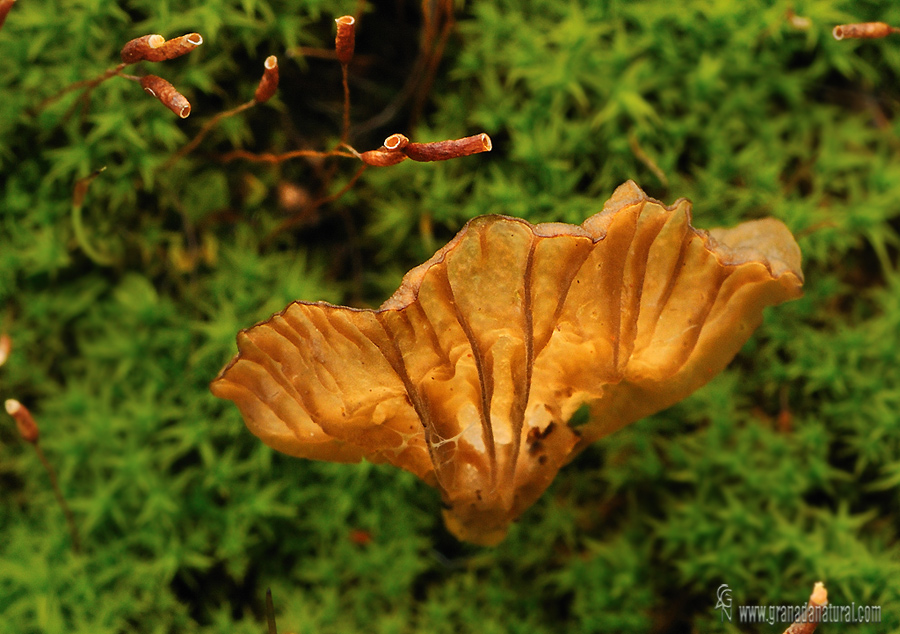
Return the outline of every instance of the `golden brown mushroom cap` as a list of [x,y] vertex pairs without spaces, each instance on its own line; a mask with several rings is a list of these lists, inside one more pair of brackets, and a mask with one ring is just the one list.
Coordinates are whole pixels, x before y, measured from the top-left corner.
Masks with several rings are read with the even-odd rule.
[[[486,545],[501,542],[509,526],[543,493],[560,468],[591,442],[686,397],[722,370],[761,322],[763,308],[801,295],[800,250],[787,228],[777,220],[765,219],[707,233],[690,227],[690,203],[682,199],[669,208],[648,197],[631,181],[619,187],[601,211],[578,226],[556,223],[533,225],[521,219],[499,216],[476,217],[428,261],[407,273],[399,289],[377,310],[361,310],[318,303],[295,302],[268,320],[238,334],[239,353],[211,384],[214,395],[236,402],[250,430],[270,446],[289,455],[323,460],[388,462],[413,473],[441,491],[447,528],[460,539]],[[582,404],[590,405],[591,421],[575,430],[566,423]]]

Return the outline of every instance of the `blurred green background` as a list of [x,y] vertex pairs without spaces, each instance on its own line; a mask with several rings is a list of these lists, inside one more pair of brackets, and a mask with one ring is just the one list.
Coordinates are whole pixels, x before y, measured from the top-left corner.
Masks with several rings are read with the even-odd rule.
[[[448,3],[255,0],[20,0],[0,33],[0,329],[13,337],[13,354],[0,371],[0,398],[18,398],[34,412],[85,544],[83,556],[73,554],[64,518],[34,451],[19,439],[10,417],[0,424],[0,633],[264,632],[264,589],[272,587],[280,631],[303,633],[781,632],[786,625],[729,625],[714,608],[719,584],[729,584],[736,605],[805,603],[815,580],[825,580],[833,604],[881,605],[881,625],[821,625],[820,632],[900,632],[900,274],[897,269],[900,222],[900,39],[836,42],[833,25],[872,19],[900,24],[900,6],[886,2],[488,0]],[[234,405],[212,398],[206,385],[235,351],[234,334],[298,298],[376,307],[395,289],[405,271],[427,258],[471,218],[484,212],[581,223],[627,178],[667,204],[684,195],[694,201],[696,226],[711,227],[769,215],[787,222],[802,246],[807,282],[803,299],[767,311],[765,322],[727,370],[685,402],[609,437],[577,458],[496,549],[459,544],[443,529],[437,494],[409,474],[386,466],[321,464],[277,455],[246,431]],[[362,9],[351,77],[354,148],[369,150],[394,131],[425,142],[488,132],[494,152],[449,162],[371,169],[339,200],[323,200],[346,185],[359,165],[351,159],[221,162],[224,152],[332,148],[342,129],[340,69],[328,56],[336,17]],[[45,104],[55,92],[116,65],[122,44],[147,32],[172,36],[200,31],[206,42],[187,57],[125,71],[161,74],[190,99],[194,114],[182,121],[122,77]],[[164,163],[216,113],[249,100],[269,54],[280,56],[282,84],[278,97],[217,126],[195,152],[169,168]],[[75,181],[103,167],[77,216],[71,206]]]

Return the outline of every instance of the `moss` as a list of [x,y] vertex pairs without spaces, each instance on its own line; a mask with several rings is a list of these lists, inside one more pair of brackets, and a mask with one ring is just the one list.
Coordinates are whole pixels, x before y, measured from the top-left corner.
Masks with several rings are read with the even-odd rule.
[[[289,47],[330,47],[333,4],[276,0],[73,2],[16,3],[0,33],[0,328],[13,337],[13,355],[0,371],[0,395],[30,406],[83,534],[85,556],[71,554],[65,523],[34,453],[16,438],[11,420],[0,433],[0,632],[262,632],[264,588],[272,586],[280,629],[302,632],[487,632],[725,631],[715,606],[717,586],[729,583],[736,604],[802,603],[820,577],[828,584],[832,603],[881,605],[883,624],[855,626],[860,633],[899,629],[900,421],[900,275],[898,271],[900,172],[895,116],[900,65],[896,40],[834,42],[829,33],[836,22],[868,20],[900,23],[900,8],[869,2],[586,2],[491,0],[457,6],[457,23],[416,128],[407,127],[415,108],[402,104],[387,123],[368,126],[351,140],[361,150],[375,147],[393,131],[424,142],[487,131],[495,141],[492,153],[445,163],[370,169],[345,197],[310,210],[287,231],[272,232],[291,213],[279,204],[278,185],[291,184],[314,199],[343,186],[357,167],[347,159],[333,172],[304,160],[272,165],[216,160],[234,147],[263,151],[332,147],[341,131],[340,71],[333,62],[284,55]],[[299,298],[377,306],[395,287],[404,271],[420,263],[474,215],[491,212],[578,223],[628,177],[665,202],[691,197],[701,227],[772,214],[795,230],[805,255],[806,296],[773,312],[728,370],[688,401],[614,435],[576,460],[495,550],[460,546],[442,530],[434,493],[404,473],[380,466],[319,464],[274,454],[246,432],[235,409],[208,394],[207,383],[234,351],[233,334]],[[371,122],[400,91],[415,59],[421,18],[416,7],[387,3],[362,15],[351,82],[356,123]],[[39,103],[70,83],[94,76],[116,63],[121,44],[148,31],[171,35],[201,31],[206,43],[191,55],[153,67],[190,98],[194,113],[184,122],[122,78],[98,85],[86,105],[73,93],[40,109]],[[282,88],[274,101],[228,120],[172,170],[161,166],[215,113],[250,99],[268,54],[281,58]],[[87,239],[116,264],[101,267],[84,254],[73,229],[70,198],[76,180],[106,166],[89,188],[82,213]],[[797,31],[785,17],[789,6],[813,25]],[[371,543],[353,541],[353,530],[368,531]]]

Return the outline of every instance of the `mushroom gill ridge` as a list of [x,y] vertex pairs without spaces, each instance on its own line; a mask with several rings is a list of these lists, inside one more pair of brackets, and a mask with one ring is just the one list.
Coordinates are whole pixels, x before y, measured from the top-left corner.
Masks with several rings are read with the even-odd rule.
[[[667,208],[630,182],[619,187],[601,211],[578,226],[556,223],[533,225],[521,219],[499,216],[476,217],[428,261],[408,272],[398,290],[377,310],[354,309],[321,303],[294,302],[270,319],[237,334],[239,353],[210,385],[214,395],[235,401],[249,429],[271,447],[294,456],[326,460],[387,462],[411,472],[441,491],[447,528],[461,539],[487,545],[501,542],[509,527],[549,486],[559,469],[591,442],[686,397],[724,368],[761,322],[763,308],[800,296],[802,281],[799,248],[785,225],[769,218],[707,233],[690,227],[690,204],[684,199]],[[591,409],[591,421],[575,430],[566,423],[583,403]]]

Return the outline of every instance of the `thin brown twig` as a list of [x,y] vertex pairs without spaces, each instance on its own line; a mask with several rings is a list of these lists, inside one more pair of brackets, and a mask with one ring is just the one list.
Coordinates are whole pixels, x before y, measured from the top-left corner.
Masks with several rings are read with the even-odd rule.
[[422,45],[422,50],[431,49],[426,56],[424,74],[414,94],[414,99],[409,124],[409,130],[415,129],[416,125],[434,82],[438,67],[442,59],[446,45],[455,23],[452,0],[441,0],[438,4],[435,13],[442,12],[444,20],[435,43],[435,33],[439,18],[431,15],[430,11],[425,8],[428,0],[423,1],[423,13],[426,17],[426,30]]
[[98,76],[91,79],[82,80],[69,85],[53,95],[45,99],[38,105],[37,110],[39,111],[44,109],[51,104],[69,93],[80,88],[85,88],[86,91],[91,90],[100,84],[114,76],[119,75],[128,64],[121,63],[114,67],[108,69]]
[[440,37],[445,45],[451,29],[445,26],[444,37],[437,34],[437,22],[434,17],[435,10],[428,0],[422,2],[423,26],[423,34],[416,59],[401,89],[387,105],[380,112],[364,122],[358,123],[354,126],[354,131],[359,135],[386,125],[396,118],[404,105],[415,97],[412,108],[413,114],[410,119],[408,129],[413,130],[418,117],[417,113],[424,103],[423,95],[429,88],[427,78],[431,68],[437,66],[433,61],[437,49],[443,54],[443,44],[436,46],[434,41]]
[[288,57],[307,57],[333,60],[337,60],[336,52],[332,49],[302,46],[288,50]]
[[271,231],[264,241],[267,242],[283,231],[300,222],[312,211],[322,206],[338,199],[348,192],[352,188],[362,175],[368,166],[363,163],[361,166],[348,181],[344,186],[334,193],[316,200],[311,203],[299,213],[294,215],[280,223],[275,229]]
[[99,250],[93,246],[83,222],[83,203],[89,187],[93,180],[106,170],[105,166],[77,180],[73,188],[71,218],[74,236],[78,245],[84,253],[91,261],[100,266],[111,266],[116,264],[116,258],[104,250]]
[[266,594],[266,613],[268,634],[278,634],[275,618],[274,608],[271,589],[267,587]]
[[346,144],[349,138],[350,124],[350,95],[348,77],[348,64],[341,64],[342,74],[343,96],[343,122],[341,140],[341,144]]
[[49,476],[53,492],[59,505],[63,510],[71,537],[73,550],[77,554],[81,554],[81,544],[74,516],[63,495],[58,483],[58,479],[54,469],[48,460],[39,444],[35,441],[34,446],[40,461],[47,472]]
[[427,62],[426,53],[421,49],[402,87],[394,97],[380,112],[369,119],[354,126],[354,131],[358,137],[377,128],[383,127],[396,118],[404,104],[410,100],[417,89]]
[[313,203],[314,208],[334,201],[340,198],[348,191],[349,191],[361,176],[368,166],[363,164],[345,185],[345,186],[333,194],[325,197]]
[[81,107],[81,112],[80,125],[84,126],[87,119],[87,114],[89,110],[91,97],[94,89],[86,89],[75,99],[74,99],[63,115],[60,120],[62,125],[65,125],[74,115],[79,106]]
[[813,224],[795,233],[798,240],[807,236],[814,234],[819,231],[826,229],[835,229],[839,227],[838,223],[832,220],[824,220]]
[[215,115],[206,122],[194,138],[175,153],[162,165],[160,169],[166,170],[173,165],[179,160],[194,150],[214,127],[222,120],[236,115],[256,105],[256,100],[251,100],[232,109],[220,112]]
[[648,168],[655,175],[662,185],[667,187],[669,184],[667,176],[657,164],[643,149],[640,145],[636,135],[632,132],[628,134],[629,146],[634,156]]
[[219,160],[227,163],[235,160],[242,159],[254,162],[262,162],[275,164],[295,158],[306,157],[325,158],[335,156],[350,158],[357,158],[354,154],[337,150],[326,151],[306,150],[296,150],[280,154],[268,153],[262,153],[258,154],[243,150],[234,150],[221,156]]

